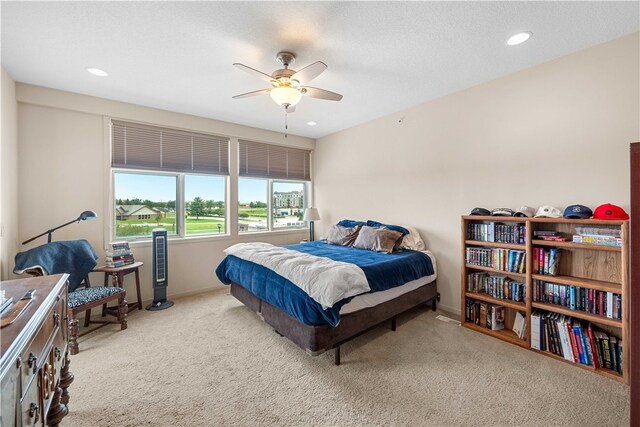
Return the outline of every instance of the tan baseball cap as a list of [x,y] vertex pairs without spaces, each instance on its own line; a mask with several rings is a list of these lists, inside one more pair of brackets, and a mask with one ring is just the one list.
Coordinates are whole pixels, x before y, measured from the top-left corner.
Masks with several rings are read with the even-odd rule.
[[535,217],[538,218],[562,218],[563,216],[562,212],[560,209],[550,206],[546,205],[541,207],[537,210]]

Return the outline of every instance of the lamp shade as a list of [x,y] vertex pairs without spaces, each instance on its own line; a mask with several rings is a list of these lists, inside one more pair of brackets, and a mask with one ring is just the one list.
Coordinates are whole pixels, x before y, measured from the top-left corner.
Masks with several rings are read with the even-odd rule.
[[83,211],[80,215],[77,220],[80,221],[88,220],[92,220],[97,218],[97,214],[95,212],[91,211]]
[[305,221],[315,221],[320,220],[320,218],[319,213],[317,208],[310,207],[305,209],[303,219]]
[[284,106],[284,105],[295,106],[302,99],[302,94],[297,90],[289,86],[282,86],[271,89],[270,94],[273,101],[279,105]]

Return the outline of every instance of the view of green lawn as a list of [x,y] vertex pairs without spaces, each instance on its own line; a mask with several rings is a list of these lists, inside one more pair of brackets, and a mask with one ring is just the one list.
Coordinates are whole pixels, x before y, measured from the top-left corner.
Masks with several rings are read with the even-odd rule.
[[[169,234],[176,234],[176,222],[175,213],[167,213],[166,216],[159,219],[137,220],[120,220],[116,221],[116,237],[129,237],[150,235],[151,231],[155,228],[160,227],[165,228]],[[220,234],[225,233],[225,222],[224,218],[216,217],[204,217],[200,216],[198,220],[194,217],[186,217],[186,235],[203,234]]]

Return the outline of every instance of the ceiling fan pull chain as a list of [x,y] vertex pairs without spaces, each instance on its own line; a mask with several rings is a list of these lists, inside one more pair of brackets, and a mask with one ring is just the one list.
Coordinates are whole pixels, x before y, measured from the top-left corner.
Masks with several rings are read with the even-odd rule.
[[288,138],[288,115],[286,109],[286,105],[284,109],[285,119],[285,138]]

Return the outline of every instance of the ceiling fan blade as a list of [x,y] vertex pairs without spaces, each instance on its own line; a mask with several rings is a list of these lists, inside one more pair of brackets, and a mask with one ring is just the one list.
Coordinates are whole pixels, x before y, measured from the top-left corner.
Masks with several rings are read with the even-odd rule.
[[238,95],[231,97],[234,99],[240,99],[255,96],[261,95],[269,93],[271,89],[263,89],[255,91],[254,91]]
[[327,65],[320,61],[318,61],[298,71],[290,77],[290,78],[299,81],[299,82],[304,84],[309,82],[318,76],[328,68]]
[[285,109],[286,113],[291,113],[295,112],[296,108],[296,106],[295,105],[291,106],[291,105],[289,106]]
[[233,65],[242,70],[250,74],[268,82],[270,82],[273,80],[272,76],[255,69],[240,63],[234,63]]
[[306,86],[301,88],[301,92],[305,95],[314,98],[326,100],[336,101],[340,101],[343,97],[342,95],[337,93],[322,89],[321,89]]

